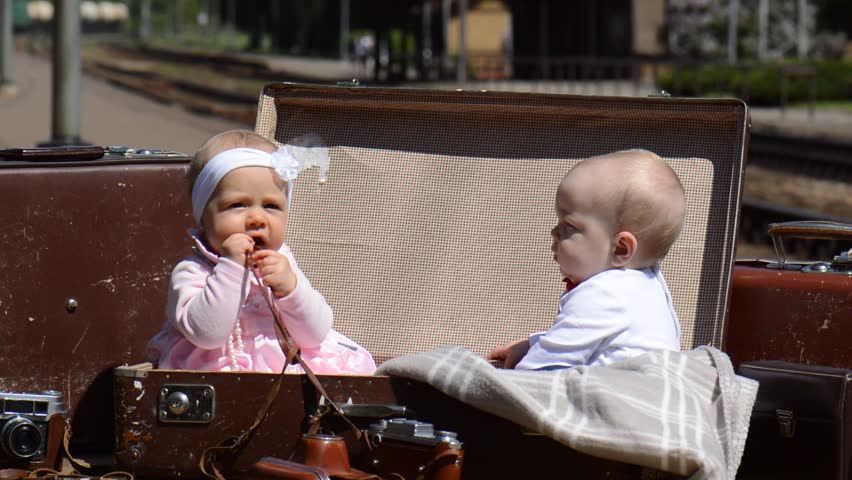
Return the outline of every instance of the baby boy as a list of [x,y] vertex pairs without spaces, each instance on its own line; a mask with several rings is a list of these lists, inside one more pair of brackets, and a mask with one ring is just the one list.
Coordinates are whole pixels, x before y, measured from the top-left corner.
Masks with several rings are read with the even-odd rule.
[[686,207],[684,190],[676,174],[664,160],[649,151],[634,149],[590,158],[577,165],[565,175],[558,187],[555,200],[557,223],[552,230],[552,252],[568,287],[561,297],[557,317],[550,329],[498,348],[489,353],[488,359],[503,360],[505,368],[548,370],[583,365],[605,365],[653,350],[680,350],[680,327],[659,263],[679,236],[684,220]]

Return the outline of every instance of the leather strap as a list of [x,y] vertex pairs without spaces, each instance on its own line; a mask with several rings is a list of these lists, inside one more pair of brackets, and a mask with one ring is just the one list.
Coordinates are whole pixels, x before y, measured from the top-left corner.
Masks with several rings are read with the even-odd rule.
[[300,365],[313,385],[331,408],[309,417],[309,433],[316,433],[320,425],[320,421],[328,412],[332,411],[342,417],[355,434],[356,439],[360,439],[363,433],[344,413],[327,393],[321,383],[299,353],[297,345],[293,341],[282,320],[280,310],[272,299],[271,289],[263,284],[262,280],[258,276],[248,255],[245,257],[243,285],[247,282],[249,271],[263,290],[263,297],[272,313],[277,339],[282,350],[285,354],[285,361],[284,366],[272,388],[268,391],[263,404],[251,426],[236,437],[230,437],[222,441],[219,445],[205,449],[199,460],[199,467],[203,474],[210,478],[218,480],[225,480],[215,461],[217,454],[222,454],[236,452],[248,442],[264,419],[278,394],[283,379],[287,365],[292,364],[294,360]]
[[91,466],[88,462],[76,458],[71,455],[69,446],[71,437],[72,435],[72,431],[70,423],[66,421],[65,424],[65,431],[63,439],[63,447],[64,453],[67,459],[75,469],[84,469],[91,468]]
[[68,479],[93,480],[134,480],[134,476],[128,472],[120,471],[115,471],[103,474],[104,475],[94,477],[90,475],[82,474],[75,472],[70,473],[62,471],[62,472],[50,469],[44,468],[31,471],[23,471],[25,476],[17,477],[3,477],[0,470],[0,480],[4,480],[7,478],[16,478],[39,479],[43,478],[50,479],[59,479],[63,480]]
[[286,361],[285,366],[290,364],[294,358],[303,369],[310,381],[334,412],[344,419],[355,434],[356,438],[360,439],[362,434],[361,430],[351,422],[342,410],[327,393],[321,383],[312,370],[302,358],[295,343],[283,323],[280,310],[272,299],[272,294],[271,289],[263,285],[262,281],[257,275],[253,268],[250,269],[256,280],[264,289],[264,298],[273,316],[279,343],[286,356]]
[[[70,452],[69,446],[72,435],[72,429],[70,423],[66,420],[64,420],[65,429],[62,443],[65,460],[62,464],[59,472],[48,468],[38,469],[29,473],[28,478],[39,478],[47,476],[51,476],[65,478],[82,478],[80,479],[93,478],[90,475],[80,474],[79,471],[91,468],[91,464],[81,459],[75,458]],[[123,471],[113,471],[94,478],[108,479],[129,480],[134,480],[134,476],[131,473]]]

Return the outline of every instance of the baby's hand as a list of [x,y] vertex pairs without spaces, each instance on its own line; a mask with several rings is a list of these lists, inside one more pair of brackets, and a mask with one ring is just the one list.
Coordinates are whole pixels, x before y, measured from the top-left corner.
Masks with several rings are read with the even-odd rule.
[[526,338],[504,345],[495,349],[488,353],[486,357],[489,360],[504,361],[503,368],[510,369],[514,368],[520,361],[528,351],[530,347],[529,340]]
[[221,248],[221,256],[225,257],[241,265],[245,264],[245,255],[249,254],[254,249],[254,240],[249,236],[243,233],[234,233],[225,239]]
[[281,298],[290,294],[296,287],[297,280],[294,272],[287,257],[277,251],[271,250],[259,250],[250,255],[252,260],[256,264],[258,272],[264,283],[272,289],[273,295],[277,298]]

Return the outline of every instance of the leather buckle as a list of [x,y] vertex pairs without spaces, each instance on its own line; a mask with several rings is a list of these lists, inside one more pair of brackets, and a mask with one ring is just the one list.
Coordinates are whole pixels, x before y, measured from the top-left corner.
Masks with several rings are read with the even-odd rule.
[[796,420],[792,410],[776,409],[776,418],[778,423],[780,435],[786,438],[791,438],[795,435]]

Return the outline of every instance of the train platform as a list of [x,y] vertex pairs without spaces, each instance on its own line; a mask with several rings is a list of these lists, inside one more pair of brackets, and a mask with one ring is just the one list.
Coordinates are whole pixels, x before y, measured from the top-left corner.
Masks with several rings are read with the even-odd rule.
[[[122,145],[134,148],[162,149],[192,154],[203,141],[216,133],[235,128],[248,128],[244,124],[230,120],[191,112],[176,104],[159,103],[137,93],[118,87],[98,78],[83,74],[80,103],[81,108],[80,131],[82,140],[97,145]],[[13,68],[14,88],[0,95],[0,148],[35,146],[51,139],[51,63],[46,60],[19,52],[14,55]]]
[[817,139],[826,139],[852,143],[852,111],[845,111],[837,109],[824,109],[816,108],[812,115],[806,108],[787,109],[758,107],[751,109],[752,121],[752,131],[761,133],[776,134]]

